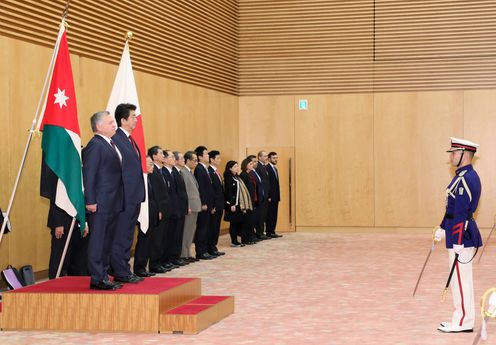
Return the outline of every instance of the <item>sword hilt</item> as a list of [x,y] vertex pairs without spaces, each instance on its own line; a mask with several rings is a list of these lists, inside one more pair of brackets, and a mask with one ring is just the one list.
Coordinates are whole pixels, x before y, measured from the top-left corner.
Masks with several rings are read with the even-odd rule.
[[442,291],[441,298],[440,302],[444,302],[446,294],[448,290],[448,288],[446,288]]

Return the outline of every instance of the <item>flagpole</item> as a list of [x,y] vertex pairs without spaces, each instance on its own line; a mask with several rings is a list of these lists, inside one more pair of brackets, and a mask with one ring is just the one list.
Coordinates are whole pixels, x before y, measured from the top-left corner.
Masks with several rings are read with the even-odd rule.
[[[14,185],[13,190],[11,194],[8,206],[5,217],[0,230],[0,244],[1,244],[7,223],[8,222],[13,202],[18,186],[25,162],[31,141],[34,131],[40,112],[40,108],[47,91],[47,86],[51,75],[53,71],[54,62],[58,51],[58,47],[60,43],[60,29],[58,34],[56,45],[52,55],[48,71],[47,72],[43,87],[33,121],[32,122],[23,154]],[[65,15],[64,15],[61,22],[60,27],[66,24],[65,21]]]
[[70,241],[72,237],[73,231],[75,224],[76,218],[74,217],[73,216],[71,224],[65,243],[64,248],[58,268],[55,279],[56,277],[57,279],[60,275],[61,271],[65,258]]

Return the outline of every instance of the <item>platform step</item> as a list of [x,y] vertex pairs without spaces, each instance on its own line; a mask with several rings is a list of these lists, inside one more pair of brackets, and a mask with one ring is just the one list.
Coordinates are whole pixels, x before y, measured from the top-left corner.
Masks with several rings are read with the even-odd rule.
[[160,315],[160,333],[173,333],[196,334],[213,324],[218,322],[234,312],[234,296],[199,296],[182,305],[172,309]]
[[148,278],[137,284],[125,284],[122,289],[112,291],[90,290],[90,277],[64,277],[4,293],[1,317],[3,330],[50,330],[106,332],[159,332],[160,314],[194,299],[201,295],[201,281],[197,278]]

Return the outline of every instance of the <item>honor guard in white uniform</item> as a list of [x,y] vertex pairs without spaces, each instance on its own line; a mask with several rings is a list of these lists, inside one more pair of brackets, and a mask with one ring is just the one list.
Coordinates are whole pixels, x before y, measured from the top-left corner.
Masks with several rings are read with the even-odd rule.
[[472,159],[479,145],[467,140],[451,138],[451,147],[449,151],[451,164],[457,168],[455,175],[446,190],[446,211],[439,228],[434,236],[439,240],[445,235],[446,239],[446,248],[448,248],[450,273],[447,285],[451,287],[454,309],[451,320],[441,323],[437,330],[445,333],[472,332],[475,320],[475,312],[472,273],[472,261],[482,243],[481,235],[473,216],[477,208],[481,192],[481,185],[479,177],[472,165]]

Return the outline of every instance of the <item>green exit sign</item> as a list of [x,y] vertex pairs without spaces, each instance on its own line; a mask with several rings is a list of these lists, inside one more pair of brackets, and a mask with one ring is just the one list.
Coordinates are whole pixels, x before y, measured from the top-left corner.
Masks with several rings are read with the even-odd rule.
[[308,100],[304,99],[300,99],[299,102],[299,110],[308,110]]

